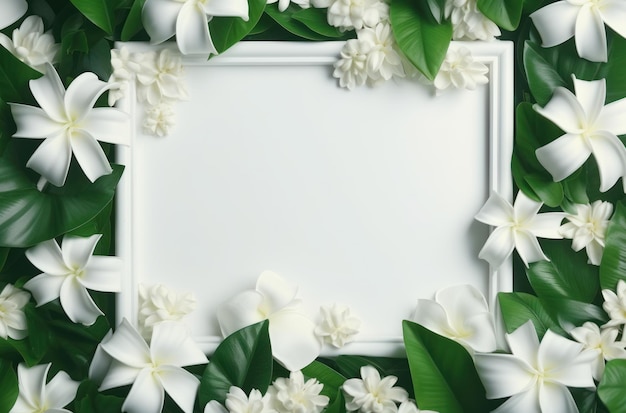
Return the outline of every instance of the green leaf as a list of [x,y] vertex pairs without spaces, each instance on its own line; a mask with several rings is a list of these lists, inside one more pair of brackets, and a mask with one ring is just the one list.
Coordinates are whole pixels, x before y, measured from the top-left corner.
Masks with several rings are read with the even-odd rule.
[[[43,75],[19,60],[5,48],[0,45],[0,99],[5,102],[20,103],[31,103],[32,101],[29,86],[29,81],[40,77]],[[5,128],[3,124],[2,129]]]
[[253,389],[257,389],[263,393],[265,393],[271,381],[272,375],[272,365],[273,361],[268,329],[269,321],[264,321],[244,328],[230,335],[219,345],[206,368],[203,375],[198,393],[200,405],[204,407],[210,400],[216,400],[223,404],[230,387],[236,386],[244,390],[247,394]]
[[341,31],[337,28],[329,25],[327,19],[327,13],[326,9],[317,8],[311,7],[312,8],[301,9],[294,12],[290,15],[293,19],[303,24],[312,31],[322,36],[329,38],[344,38],[347,34]]
[[86,17],[97,26],[109,34],[113,34],[113,29],[115,25],[114,12],[114,1],[110,0],[71,0],[71,3]]
[[461,345],[449,339],[434,333],[418,324],[404,320],[403,325],[403,335],[415,393],[415,399],[420,409],[432,410],[449,413],[464,412],[485,412],[489,410],[485,396],[485,390],[478,376],[471,357]]
[[[305,24],[294,17],[296,13],[293,8],[289,8],[282,12],[278,11],[278,3],[267,5],[265,13],[269,16],[278,24],[290,33],[301,38],[313,41],[319,41],[326,40],[327,36],[321,34],[317,31],[310,28]],[[328,28],[332,27],[327,24]]]
[[8,413],[14,405],[18,395],[18,382],[16,374],[10,362],[0,359],[0,413]]
[[209,28],[212,38],[213,43],[219,53],[222,53],[230,47],[245,37],[256,25],[264,11],[267,0],[249,0],[249,18],[247,22],[238,17],[214,17],[209,24]]
[[607,362],[601,382],[599,383],[597,393],[600,399],[611,413],[626,413],[626,393],[624,390],[626,387],[626,360],[622,359],[617,359]]
[[324,385],[321,394],[328,396],[330,398],[331,404],[335,401],[340,394],[339,390],[347,378],[345,377],[330,367],[318,361],[314,361],[310,364],[301,370],[306,377],[314,378]]
[[390,5],[390,18],[392,27],[398,46],[409,60],[430,80],[434,80],[445,57],[452,35],[452,23],[448,20],[439,24],[425,16],[417,2],[413,0],[394,0]]
[[530,319],[533,323],[540,339],[544,336],[545,332],[549,329],[558,334],[565,335],[565,332],[559,325],[549,314],[537,297],[530,294],[521,293],[499,293],[498,298],[506,329],[508,333],[511,333]]
[[523,4],[523,0],[477,0],[477,7],[486,17],[496,23],[497,25],[506,30],[512,31],[516,29],[519,24],[522,12]]
[[112,202],[116,187],[124,168],[118,165],[113,165],[113,173],[100,178],[93,184],[88,181],[81,171],[71,172],[64,187],[58,188],[51,185],[41,193],[25,171],[14,166],[5,157],[0,159],[0,246],[9,247],[28,247],[53,238],[79,227],[95,217]]
[[563,202],[564,194],[563,187],[561,183],[554,182],[552,178],[548,177],[544,174],[532,173],[534,174],[526,174],[524,178],[535,194],[540,198],[542,202],[551,207],[557,207]]
[[529,87],[534,97],[539,104],[543,106],[550,100],[556,87],[567,87],[569,82],[563,78],[554,66],[553,62],[548,61],[543,54],[540,46],[532,42],[524,42],[523,62],[527,77]]
[[109,413],[120,412],[124,401],[125,400],[121,397],[110,395],[105,395],[98,392],[98,385],[90,380],[84,380],[79,387],[76,395],[74,404],[76,408],[74,413]]
[[437,23],[440,24],[445,20],[445,12],[446,0],[426,0],[428,8],[431,14]]
[[617,284],[619,280],[626,280],[626,206],[621,201],[616,207],[615,212],[609,223],[605,240],[606,245],[604,250],[600,267],[600,284],[602,289],[609,289],[615,291]]
[[603,309],[593,304],[583,302],[564,298],[548,298],[540,300],[546,310],[559,324],[565,331],[570,331],[572,328],[580,326],[586,322],[591,321],[601,325],[605,324],[608,320],[607,316]]
[[143,26],[141,18],[141,14],[142,10],[145,0],[134,0],[132,7],[122,29],[121,36],[121,41],[127,41],[131,40],[133,36],[143,29]]

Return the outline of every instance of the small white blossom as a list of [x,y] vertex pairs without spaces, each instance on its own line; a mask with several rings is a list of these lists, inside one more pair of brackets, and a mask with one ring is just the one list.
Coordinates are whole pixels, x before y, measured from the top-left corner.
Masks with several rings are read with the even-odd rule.
[[605,243],[605,236],[609,221],[614,207],[611,203],[598,200],[591,204],[576,204],[576,214],[567,215],[566,218],[569,222],[561,226],[560,231],[565,238],[572,239],[572,250],[579,251],[585,247],[589,259],[589,263],[596,265],[600,265],[601,260]]
[[145,133],[161,137],[168,135],[170,131],[176,124],[176,117],[171,104],[161,103],[155,106],[149,106],[146,110],[146,116],[143,125],[143,129]]
[[339,83],[341,87],[345,87],[351,90],[356,86],[360,86],[364,85],[368,77],[367,70],[367,55],[372,46],[364,40],[354,39],[349,39],[344,45],[341,52],[341,59],[334,64],[335,69],[333,73],[334,77],[339,79]]
[[192,312],[196,306],[196,300],[192,293],[182,294],[178,294],[170,290],[162,284],[159,284],[147,287],[143,284],[139,286],[139,315],[138,319],[139,329],[145,338],[149,338],[152,334],[153,327],[157,324],[166,321],[179,321]]
[[616,293],[608,289],[603,289],[602,294],[605,301],[603,304],[603,308],[607,313],[611,320],[604,327],[614,327],[626,324],[626,282],[620,279],[617,284]]
[[329,397],[320,394],[324,386],[313,377],[305,382],[304,377],[301,371],[295,371],[290,373],[290,378],[277,378],[268,390],[268,395],[270,395],[271,405],[274,410],[279,413],[319,413],[329,404]]
[[267,0],[267,4],[273,4],[278,2],[278,10],[281,12],[285,11],[289,6],[291,2],[292,3],[298,4],[301,8],[309,8],[310,6],[310,0]]
[[23,309],[30,299],[30,294],[11,285],[7,284],[0,294],[0,337],[4,339],[11,338],[15,340],[19,340],[23,338],[27,335],[27,322]]
[[225,405],[229,413],[269,413],[272,411],[268,408],[269,398],[266,394],[264,397],[258,389],[252,389],[248,397],[243,390],[235,386],[231,386],[226,397]]
[[115,49],[111,50],[111,64],[113,72],[109,80],[110,84],[114,85],[109,92],[109,106],[113,106],[117,100],[125,96],[130,83],[135,81],[136,75],[141,69],[141,62],[145,54],[139,53],[131,53],[125,46],[120,49]]
[[616,359],[626,359],[626,343],[620,341],[616,341],[619,331],[617,328],[605,328],[601,330],[594,322],[585,322],[582,326],[574,328],[570,331],[570,335],[584,346],[585,349],[590,349],[596,353],[596,357],[592,363],[593,375],[596,380],[600,381],[604,371],[605,361]]
[[66,372],[60,371],[46,385],[46,377],[52,364],[38,365],[29,368],[23,363],[18,364],[18,382],[19,392],[18,397],[9,413],[44,413],[48,412],[61,413],[72,413],[64,407],[74,400],[79,386],[79,382],[73,381]]
[[357,36],[359,40],[363,40],[371,45],[367,57],[367,68],[369,81],[373,84],[382,80],[389,80],[394,76],[403,77],[405,76],[403,60],[399,51],[391,30],[391,25],[388,23],[381,23],[372,28],[365,28],[357,32]]
[[55,44],[54,37],[48,33],[44,33],[44,27],[42,19],[38,16],[29,16],[23,22],[20,27],[14,30],[11,39],[0,32],[0,44],[8,50],[20,60],[41,73],[46,73],[47,63],[52,64],[58,60],[58,55],[61,45]]
[[398,413],[439,413],[434,411],[428,410],[422,410],[418,409],[414,401],[408,400],[409,401],[402,402],[399,407],[398,409]]
[[389,11],[389,5],[379,0],[331,0],[328,4],[328,9],[327,20],[330,25],[346,30],[359,29],[366,27],[374,27],[380,23],[388,19]]
[[446,56],[434,81],[435,88],[439,91],[445,90],[451,86],[457,89],[465,89],[474,90],[477,85],[489,83],[486,75],[488,72],[488,67],[480,62],[475,61],[469,49],[465,47],[450,47],[447,52]]
[[338,348],[342,347],[353,340],[355,335],[358,334],[361,322],[358,318],[352,315],[349,307],[339,306],[335,303],[331,306],[322,306],[320,310],[322,318],[315,331],[316,334],[324,339],[324,341]]
[[187,99],[188,95],[183,80],[184,71],[181,57],[173,54],[170,50],[165,49],[158,53],[147,53],[142,60],[140,69],[137,74],[138,88],[138,98],[140,102],[146,101],[151,105],[156,105],[165,100],[182,100]]
[[453,27],[453,40],[492,40],[501,33],[497,25],[482,14],[477,6],[476,0],[447,0],[445,10],[446,16],[450,17]]
[[343,386],[343,391],[346,398],[346,409],[349,411],[358,411],[361,413],[396,413],[398,410],[396,403],[401,403],[408,400],[408,394],[406,390],[400,387],[393,387],[397,381],[397,377],[393,376],[387,376],[381,379],[378,370],[371,366],[363,366],[360,370],[362,379],[354,378],[346,380]]

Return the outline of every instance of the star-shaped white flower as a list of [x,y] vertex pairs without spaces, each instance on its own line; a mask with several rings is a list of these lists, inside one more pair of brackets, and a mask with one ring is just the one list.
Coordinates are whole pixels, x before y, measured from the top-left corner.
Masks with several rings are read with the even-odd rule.
[[593,376],[597,381],[601,381],[605,366],[605,360],[622,359],[626,359],[626,343],[620,341],[616,341],[619,332],[618,328],[604,328],[601,330],[599,326],[592,322],[585,322],[582,326],[574,328],[570,331],[570,335],[584,346],[584,348],[592,351],[597,355],[592,362]]
[[487,66],[479,62],[475,61],[469,49],[465,47],[450,47],[447,52],[446,56],[434,81],[434,85],[438,92],[445,90],[451,86],[457,89],[467,89],[471,90],[475,89],[477,85],[489,83],[486,75],[489,70]]
[[565,217],[569,222],[561,226],[560,231],[565,238],[572,239],[572,249],[577,252],[585,247],[589,260],[592,265],[600,265],[601,260],[605,243],[605,237],[611,215],[614,207],[611,203],[598,200],[591,204],[576,204],[576,214],[569,214]]
[[540,413],[552,412],[557,413],[578,412],[575,402],[567,387],[594,388],[595,384],[592,376],[591,361],[595,356],[594,352],[584,351],[582,345],[558,335],[548,329],[540,344],[533,323],[529,321],[507,336],[507,341],[513,354],[474,354],[477,371],[486,390],[487,399],[498,399],[512,396],[493,412],[496,413]]
[[55,69],[50,65],[43,77],[29,81],[30,89],[40,108],[16,103],[10,103],[11,109],[17,128],[13,137],[37,139],[45,139],[28,160],[27,165],[48,181],[59,187],[64,185],[70,165],[72,153],[87,177],[91,182],[112,172],[109,162],[97,140],[117,144],[127,144],[127,114],[114,108],[93,108],[96,101],[111,85],[99,80],[94,73],[83,73],[72,82],[66,91]]
[[30,297],[29,293],[19,289],[8,283],[0,293],[0,337],[5,340],[9,337],[15,340],[19,340],[25,337],[28,331],[26,317],[23,310],[24,306],[28,303]]
[[576,48],[580,56],[590,61],[607,62],[607,47],[605,27],[605,23],[623,37],[626,37],[626,9],[623,0],[562,0],[550,4],[534,12],[530,16],[542,39],[544,47],[551,47],[562,43],[575,36]]
[[0,13],[0,30],[1,30],[12,24],[25,14],[28,8],[28,4],[26,0],[3,0],[2,9],[2,13]]
[[603,308],[610,317],[610,321],[604,327],[616,327],[622,325],[626,325],[626,283],[624,280],[620,279],[617,284],[616,288],[616,292],[614,292],[609,289],[603,289],[602,294],[605,301],[603,304]]
[[337,348],[340,348],[354,340],[354,336],[359,333],[361,322],[356,316],[352,315],[349,307],[334,304],[331,306],[324,306],[320,307],[321,319],[314,332],[326,342]]
[[300,370],[309,364],[321,353],[321,342],[315,334],[315,325],[312,320],[303,313],[300,300],[296,298],[298,289],[273,272],[265,271],[258,278],[255,290],[244,291],[227,302],[218,310],[217,316],[223,336],[227,336],[242,328],[269,319],[269,333],[273,356],[290,371]]
[[[626,134],[626,97],[604,106],[606,94],[606,83],[604,79],[593,81],[583,81],[573,77],[575,94],[562,87],[557,87],[551,99],[543,108],[537,105],[533,106],[536,111],[554,123],[566,133],[560,137],[535,151],[539,161],[550,173],[556,182],[563,180],[576,171],[593,153],[600,173],[600,190],[604,192],[611,188],[619,178],[626,175],[626,150],[617,135]],[[626,192],[626,181],[624,181],[624,189]]]
[[139,333],[124,319],[110,338],[100,344],[101,348],[112,360],[99,390],[102,391],[122,386],[132,385],[130,391],[123,404],[122,411],[129,413],[160,413],[163,407],[165,391],[185,413],[192,413],[197,391],[200,383],[198,378],[181,367],[204,364],[209,361],[192,339],[187,328],[179,322],[167,322],[156,324],[149,347]]
[[55,44],[54,37],[48,33],[44,33],[44,27],[42,19],[37,16],[29,16],[23,22],[19,28],[14,30],[12,34],[12,39],[0,32],[0,44],[8,50],[20,60],[40,72],[45,73],[48,64],[52,64],[56,62],[61,45]]
[[526,266],[532,262],[548,259],[543,252],[536,237],[556,239],[561,239],[563,235],[559,233],[560,224],[565,215],[564,213],[538,213],[543,204],[532,200],[520,191],[517,196],[514,206],[494,191],[488,200],[475,217],[476,220],[495,227],[484,246],[479,253],[479,257],[487,261],[495,269],[499,268],[515,249]]
[[484,296],[475,287],[468,285],[451,286],[438,291],[434,300],[419,299],[413,320],[436,333],[457,341],[469,350],[481,352],[490,352],[495,351],[497,346],[493,319]]
[[310,6],[310,0],[267,0],[266,4],[273,4],[278,2],[278,10],[281,12],[285,11],[289,6],[291,2],[292,3],[298,4],[301,8],[309,8]]
[[269,388],[267,393],[270,397],[271,406],[276,413],[319,413],[329,404],[329,397],[320,394],[323,388],[322,384],[314,378],[304,381],[304,377],[301,371],[295,371],[290,373],[290,378],[277,378]]
[[74,400],[80,383],[72,380],[66,372],[59,371],[46,386],[46,377],[52,364],[38,365],[28,368],[22,362],[18,366],[18,379],[19,395],[14,405],[8,413],[43,413],[47,412],[62,413],[73,413],[63,408]]
[[226,16],[239,17],[248,22],[249,17],[248,0],[146,0],[142,12],[143,25],[150,38],[152,44],[159,44],[167,40],[176,34],[176,40],[179,50],[184,54],[191,54],[208,55],[217,53],[209,32],[208,23],[213,16]]
[[345,381],[342,387],[346,400],[346,409],[349,411],[358,411],[361,413],[396,413],[398,409],[397,403],[407,402],[408,398],[408,394],[406,390],[400,387],[393,387],[397,381],[397,377],[393,376],[387,376],[381,379],[379,372],[373,366],[363,366],[360,370],[361,379],[355,378],[349,379]]
[[24,288],[30,290],[39,306],[58,298],[64,310],[72,322],[92,325],[102,313],[90,296],[86,289],[107,292],[119,292],[121,288],[121,261],[118,257],[100,256],[91,256],[101,236],[97,234],[86,238],[67,235],[63,238],[61,249],[55,240],[48,240],[26,251],[26,256],[33,265],[43,272],[24,284]]

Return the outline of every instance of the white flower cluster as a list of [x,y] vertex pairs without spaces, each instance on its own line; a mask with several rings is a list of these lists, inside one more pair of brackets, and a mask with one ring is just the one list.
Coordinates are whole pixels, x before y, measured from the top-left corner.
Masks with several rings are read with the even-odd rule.
[[476,0],[446,0],[445,15],[450,18],[453,26],[453,40],[492,40],[501,33],[497,25],[482,14],[478,9]]
[[334,304],[331,306],[321,306],[320,311],[322,317],[315,330],[316,335],[320,337],[327,343],[337,348],[340,348],[352,341],[359,330],[361,322],[358,318],[351,314],[351,308]]
[[396,403],[406,403],[408,400],[408,392],[404,389],[400,387],[394,386],[397,381],[397,377],[393,376],[387,376],[381,379],[380,374],[373,366],[364,366],[360,368],[361,379],[355,378],[346,380],[343,386],[346,402],[346,410],[351,411],[357,411],[361,413],[398,413],[398,407]]
[[489,70],[487,66],[479,62],[475,61],[469,49],[465,47],[455,47],[451,45],[448,50],[446,56],[434,81],[434,85],[438,92],[446,90],[451,86],[457,89],[465,89],[474,90],[477,85],[488,83],[487,74]]
[[4,339],[11,338],[15,340],[19,340],[23,338],[27,335],[27,322],[23,309],[30,299],[30,294],[17,288],[10,284],[7,284],[0,293],[0,338]]
[[585,248],[588,256],[588,262],[593,265],[599,266],[601,261],[605,244],[605,237],[609,222],[614,206],[610,203],[597,200],[592,204],[576,204],[576,214],[570,214],[565,217],[569,222],[561,226],[560,231],[565,238],[572,239],[572,250],[579,251]]
[[605,366],[605,360],[608,361],[615,359],[626,359],[626,343],[617,339],[619,332],[618,328],[614,327],[604,326],[601,328],[593,322],[585,322],[582,326],[574,328],[570,331],[570,335],[576,340],[582,344],[584,348],[593,352],[596,356],[592,361],[592,366],[593,376],[598,382],[602,378]]
[[9,51],[20,60],[30,66],[34,69],[42,73],[46,73],[47,64],[52,64],[57,63],[60,45],[56,44],[53,37],[50,33],[44,33],[44,25],[42,19],[38,16],[28,16],[22,23],[20,27],[15,29],[12,34],[12,39],[0,32],[0,45],[4,46]]
[[180,321],[194,310],[196,306],[196,300],[192,293],[182,294],[178,294],[170,290],[162,284],[158,284],[150,287],[139,285],[139,309],[138,320],[139,330],[144,338],[149,338],[152,334],[154,326],[165,321]]
[[173,107],[174,102],[187,99],[188,95],[184,82],[184,72],[181,57],[165,48],[159,52],[131,53],[124,46],[121,50],[112,49],[111,54],[111,64],[113,68],[113,73],[109,82],[117,86],[109,94],[109,105],[113,106],[115,102],[126,95],[130,84],[134,84],[137,91],[137,99],[141,102],[146,104],[146,115],[143,125],[144,132],[150,134],[158,136],[165,136],[175,124],[175,117]]

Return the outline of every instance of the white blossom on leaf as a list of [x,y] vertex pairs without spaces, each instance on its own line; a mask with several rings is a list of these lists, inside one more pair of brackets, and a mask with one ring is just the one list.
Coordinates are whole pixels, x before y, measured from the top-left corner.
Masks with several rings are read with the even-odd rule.
[[601,330],[599,326],[592,322],[585,322],[582,326],[574,328],[570,331],[570,335],[587,349],[592,351],[597,355],[592,362],[593,376],[597,381],[601,381],[605,366],[605,361],[616,359],[626,359],[626,343],[617,340],[619,330],[615,327],[604,328]]
[[19,393],[16,402],[8,413],[73,413],[63,407],[66,406],[74,400],[80,383],[72,380],[67,373],[60,371],[46,384],[46,377],[52,364],[40,365],[36,365],[32,367],[26,367],[24,363],[18,364],[18,383]]
[[[584,164],[590,155],[594,155],[600,174],[600,190],[604,192],[611,188],[619,178],[626,175],[626,150],[617,135],[626,134],[626,98],[605,105],[606,83],[604,79],[593,81],[583,81],[573,77],[575,94],[562,87],[557,87],[551,99],[543,108],[537,105],[534,106],[535,110],[563,130],[565,134],[535,151],[538,160],[557,182],[568,177]],[[624,181],[624,189],[626,192],[626,181]]]
[[361,321],[356,316],[352,315],[349,307],[341,306],[334,304],[331,306],[323,306],[320,308],[321,318],[314,332],[326,342],[339,349],[353,340],[355,335],[358,334],[361,325]]
[[556,212],[537,214],[543,204],[532,200],[520,191],[513,206],[497,193],[493,192],[488,200],[475,217],[476,220],[495,227],[484,246],[479,253],[479,257],[487,261],[495,269],[499,268],[515,249],[526,266],[532,262],[548,259],[543,252],[536,237],[556,239],[562,239],[559,229],[565,214]]
[[560,231],[565,238],[572,239],[572,250],[579,251],[585,248],[589,259],[589,263],[593,265],[600,265],[601,260],[605,243],[605,238],[606,232],[613,209],[612,203],[597,200],[592,204],[576,204],[576,214],[570,214],[566,215],[567,223],[561,226]]
[[626,282],[621,279],[617,282],[616,293],[609,289],[603,289],[602,294],[604,299],[603,308],[606,311],[610,318],[609,322],[604,327],[615,327],[623,325],[626,325]]
[[447,0],[445,7],[445,15],[450,18],[453,28],[452,40],[492,40],[501,34],[499,27],[485,16],[482,13],[478,8],[476,0]]
[[304,377],[301,371],[292,371],[289,378],[278,377],[269,388],[267,393],[270,397],[271,406],[276,413],[319,413],[329,404],[329,397],[320,394],[323,388],[322,384],[314,378],[304,381]]
[[328,7],[327,16],[328,23],[332,26],[346,30],[350,30],[354,29],[359,30],[366,27],[372,28],[376,26],[380,23],[388,20],[389,12],[389,7],[387,3],[379,0],[331,0],[326,3],[313,4],[317,7]]
[[548,330],[540,343],[532,322],[528,321],[506,337],[513,354],[475,354],[475,363],[477,371],[485,388],[487,399],[510,398],[497,408],[494,413],[511,412],[537,413],[546,412],[562,413],[579,412],[568,387],[587,388],[596,388],[592,375],[591,361],[595,355],[589,351],[584,351],[581,344],[567,339]]
[[605,24],[623,37],[626,37],[626,9],[623,0],[562,0],[547,5],[531,14],[530,16],[542,39],[544,47],[551,47],[562,43],[575,36],[576,48],[579,56],[591,61],[600,62],[607,62],[607,46]]
[[413,320],[436,333],[459,342],[470,351],[485,352],[491,352],[496,350],[497,345],[493,318],[483,294],[471,285],[459,285],[445,288],[436,292],[435,300],[419,299]]
[[345,43],[341,51],[341,59],[334,63],[334,68],[333,76],[339,79],[340,86],[351,90],[356,86],[360,86],[364,85],[368,78],[367,65],[367,56],[372,46],[368,41],[357,39],[348,39]]
[[469,49],[465,47],[450,47],[434,81],[434,86],[439,92],[447,89],[451,86],[457,89],[466,89],[473,90],[479,85],[488,83],[487,74],[489,70],[487,66],[479,62],[475,61]]
[[146,0],[142,12],[143,25],[151,40],[151,44],[161,44],[176,34],[176,40],[179,50],[184,54],[208,55],[217,53],[210,34],[208,23],[213,17],[239,17],[247,22],[249,18],[248,0]]
[[315,334],[315,324],[302,310],[301,302],[297,297],[297,288],[273,272],[265,271],[258,278],[255,290],[247,290],[237,295],[221,306],[216,313],[222,333],[225,337],[242,328],[269,319],[269,333],[273,356],[290,371],[300,370],[312,362],[320,353],[322,343]]
[[309,8],[311,4],[310,5],[310,0],[267,0],[267,4],[273,4],[278,2],[278,11],[283,12],[289,7],[290,3],[293,3],[298,5],[302,8]]
[[157,284],[150,287],[140,284],[139,287],[139,315],[138,320],[139,330],[145,338],[149,338],[152,334],[153,327],[157,324],[166,321],[180,321],[194,310],[196,306],[196,300],[192,293],[178,294],[161,284]]
[[24,288],[30,290],[39,307],[59,297],[61,305],[69,318],[73,322],[91,326],[102,313],[90,296],[86,289],[107,292],[119,292],[121,288],[121,261],[118,257],[100,256],[91,256],[101,236],[97,234],[86,238],[67,235],[62,239],[62,248],[53,240],[48,240],[29,249],[25,253],[30,262],[42,272],[24,284]]
[[138,83],[138,100],[141,102],[147,102],[151,105],[155,106],[164,101],[181,100],[187,99],[188,96],[184,82],[184,71],[181,57],[172,53],[169,49],[165,49],[158,53],[146,53],[141,61],[139,71],[136,75]]
[[380,374],[373,366],[363,366],[360,370],[361,379],[355,378],[349,379],[345,381],[342,388],[346,399],[346,409],[349,411],[358,411],[361,413],[397,413],[398,409],[397,403],[407,402],[408,398],[408,392],[402,388],[393,386],[397,381],[397,377],[393,376],[387,376],[381,379]]
[[0,30],[1,30],[9,26],[21,18],[26,12],[28,8],[28,4],[26,0],[3,0],[2,9],[2,13],[0,13]]
[[174,402],[186,413],[193,411],[197,390],[200,383],[197,378],[182,367],[208,363],[208,359],[192,339],[186,326],[178,322],[165,322],[155,325],[149,347],[135,329],[124,319],[115,332],[107,341],[100,344],[101,348],[112,360],[99,389],[101,391],[132,384],[121,410],[128,413],[161,413],[163,406],[166,391]]
[[44,33],[44,27],[42,19],[37,16],[29,16],[23,22],[20,27],[15,29],[12,34],[12,39],[0,32],[0,45],[4,46],[9,51],[20,60],[40,72],[45,73],[48,64],[56,63],[61,45],[56,44],[52,35],[48,33]]
[[168,135],[170,131],[176,124],[176,116],[172,107],[172,105],[165,103],[160,103],[154,106],[149,106],[146,110],[146,116],[143,123],[143,129],[145,133],[161,137]]
[[0,338],[4,339],[11,338],[15,340],[19,340],[26,337],[28,330],[26,318],[23,308],[30,301],[30,293],[17,288],[10,284],[7,284],[0,293]]
[[398,408],[398,413],[439,413],[431,410],[424,410],[418,409],[414,401],[408,400],[409,401],[402,402]]
[[372,28],[365,28],[357,32],[358,39],[367,42],[370,46],[367,55],[367,70],[369,80],[373,83],[383,80],[389,80],[394,76],[401,77],[405,76],[403,60],[399,51],[391,30],[391,25],[388,23],[381,23]]
[[235,386],[231,386],[226,397],[225,403],[227,411],[231,413],[272,413],[272,410],[268,407],[269,401],[269,396],[267,395],[263,396],[260,391],[253,388],[248,396],[241,388]]
[[96,101],[111,85],[99,80],[94,73],[82,73],[65,89],[55,69],[50,65],[44,76],[29,82],[31,91],[40,108],[16,103],[10,103],[11,111],[17,127],[14,137],[36,139],[45,139],[28,160],[27,166],[39,173],[46,180],[59,187],[64,185],[69,170],[72,153],[88,179],[93,182],[100,177],[111,173],[112,169],[98,141],[119,144],[127,144],[127,114],[114,108],[93,108]]

